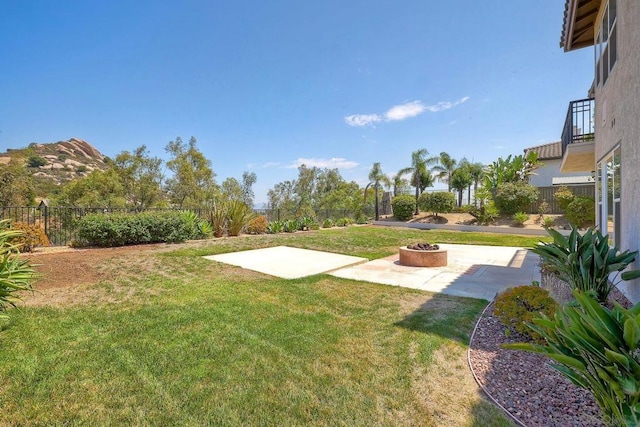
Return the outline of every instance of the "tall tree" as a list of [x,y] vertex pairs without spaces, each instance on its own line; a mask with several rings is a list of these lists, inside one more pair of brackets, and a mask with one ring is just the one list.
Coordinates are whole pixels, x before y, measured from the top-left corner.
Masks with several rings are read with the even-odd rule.
[[171,157],[166,166],[173,172],[173,176],[167,181],[166,187],[173,204],[179,208],[202,207],[212,203],[218,193],[218,188],[215,182],[215,175],[210,162],[197,147],[197,140],[192,136],[187,146],[179,137],[174,141],[170,141],[165,149]]
[[482,163],[476,162],[472,162],[469,166],[469,171],[471,178],[473,182],[474,194],[474,206],[478,207],[477,206],[477,199],[476,195],[478,190],[479,183],[483,180],[484,176],[484,171],[485,167]]
[[448,186],[448,191],[450,192],[452,188],[451,181],[453,173],[456,168],[457,161],[453,158],[446,152],[441,152],[439,158],[440,167],[439,170],[438,178],[443,181],[447,182]]
[[416,202],[415,215],[418,215],[418,199],[420,194],[424,188],[422,184],[429,181],[428,176],[432,176],[428,166],[436,165],[439,161],[439,157],[428,157],[429,153],[425,148],[412,152],[411,161],[411,166],[410,166],[399,171],[402,175],[411,174],[411,178],[410,179],[411,185],[415,187],[415,196]]
[[246,205],[253,209],[255,194],[254,196],[253,186],[257,180],[257,176],[254,172],[250,172],[244,171],[242,177],[242,184],[243,200]]
[[127,203],[127,197],[126,192],[123,186],[121,177],[116,168],[110,168],[105,171],[95,170],[85,177],[71,181],[64,186],[61,191],[56,197],[55,203],[60,206],[79,207],[122,208],[126,207]]
[[472,180],[468,170],[466,167],[460,167],[455,169],[451,176],[450,183],[451,187],[458,192],[458,206],[462,206],[462,199],[463,191],[471,184]]
[[[368,178],[371,183],[366,186],[373,184],[375,192],[375,220],[378,221],[379,219],[379,187],[381,183],[384,185],[389,186],[390,182],[389,178],[382,172],[381,166],[379,162],[375,162],[372,168],[369,173]],[[366,187],[365,189],[365,199],[366,197]]]
[[409,186],[409,184],[408,180],[404,178],[404,174],[402,174],[399,172],[393,176],[391,180],[393,184],[393,195],[394,197],[400,194],[404,193],[405,189]]
[[161,187],[163,177],[161,169],[162,161],[159,157],[151,157],[145,145],[141,145],[132,152],[124,151],[117,155],[113,166],[118,173],[124,190],[127,203],[140,210],[154,206],[160,202],[163,196]]
[[0,164],[0,206],[29,206],[35,204],[35,192],[31,176],[24,167],[24,161],[19,158],[11,158],[9,164],[5,165]]

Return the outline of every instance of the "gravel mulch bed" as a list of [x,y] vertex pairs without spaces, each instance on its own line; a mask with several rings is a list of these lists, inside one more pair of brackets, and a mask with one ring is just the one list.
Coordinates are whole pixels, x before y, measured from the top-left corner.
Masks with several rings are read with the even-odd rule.
[[[500,344],[522,342],[527,339],[512,333],[505,337],[505,328],[501,321],[493,315],[493,303],[491,303],[479,320],[470,345],[469,358],[471,368],[478,380],[491,397],[514,417],[526,426],[605,426],[601,419],[601,413],[590,393],[574,385],[562,375],[549,366],[549,358],[529,352],[502,349]],[[629,307],[631,303],[615,288],[611,296],[624,306]]]

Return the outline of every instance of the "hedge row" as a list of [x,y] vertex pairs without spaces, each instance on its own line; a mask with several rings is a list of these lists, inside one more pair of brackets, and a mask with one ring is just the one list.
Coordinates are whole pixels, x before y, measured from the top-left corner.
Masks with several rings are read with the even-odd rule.
[[123,214],[119,213],[109,214],[89,214],[78,221],[78,245],[102,246],[106,247],[148,243],[170,242],[172,243],[184,241],[193,237],[191,229],[184,215],[179,212],[146,212],[137,214]]

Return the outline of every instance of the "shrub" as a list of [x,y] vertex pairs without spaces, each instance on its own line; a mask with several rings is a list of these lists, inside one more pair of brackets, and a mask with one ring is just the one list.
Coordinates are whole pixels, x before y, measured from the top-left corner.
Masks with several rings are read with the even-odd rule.
[[181,242],[191,237],[188,225],[180,212],[144,212],[136,214],[123,214],[119,213],[109,214],[100,213],[87,215],[78,221],[78,236],[81,244],[106,247],[145,243],[168,242]]
[[12,238],[11,243],[16,245],[20,250],[22,252],[32,252],[36,246],[49,246],[50,242],[40,225],[33,225],[23,222],[14,222],[10,225],[12,229],[21,231],[21,233]]
[[529,215],[523,212],[517,212],[517,213],[513,215],[513,217],[514,225],[518,227],[523,227],[525,222],[529,219]]
[[328,218],[324,220],[322,224],[322,228],[329,228],[333,227],[334,223],[332,219]]
[[0,220],[0,318],[7,319],[8,317],[5,313],[9,307],[16,307],[16,302],[20,299],[17,293],[21,291],[32,290],[32,282],[37,276],[29,261],[20,258],[18,246],[11,242],[20,238],[23,231],[16,229],[9,229],[9,220]]
[[529,206],[537,200],[539,196],[539,193],[536,187],[529,184],[521,183],[513,183],[509,182],[501,185],[497,188],[494,201],[501,214],[512,215],[518,212],[528,210]]
[[485,206],[481,208],[479,212],[475,215],[479,223],[482,225],[493,223],[499,215],[499,211],[494,202],[490,200]]
[[540,219],[541,219],[547,214],[550,212],[550,205],[545,201],[547,200],[544,200],[539,204],[538,209],[538,214]]
[[280,233],[284,231],[284,227],[282,222],[278,221],[273,221],[268,224],[268,226],[266,232],[270,234],[275,234]]
[[356,223],[361,225],[366,224],[369,222],[367,218],[364,214],[359,214],[356,220]]
[[45,166],[47,162],[44,158],[38,155],[32,155],[28,157],[27,163],[28,167],[36,168],[37,167]]
[[288,219],[283,222],[283,231],[288,233],[292,233],[296,232],[299,228],[299,225],[297,220],[293,219]]
[[397,220],[402,221],[406,221],[412,218],[416,207],[415,202],[415,198],[410,195],[400,195],[392,198],[392,208],[394,216]]
[[307,231],[311,229],[316,222],[312,217],[306,216],[307,217],[303,217],[298,220],[298,229],[301,231]]
[[227,231],[229,236],[238,236],[254,217],[254,212],[248,205],[241,201],[237,200],[228,202],[227,209]]
[[447,213],[452,211],[455,206],[455,194],[448,192],[435,192],[431,193],[423,193],[420,195],[418,200],[419,208],[424,211],[431,211],[436,217],[440,213]]
[[543,218],[543,225],[545,228],[549,228],[553,226],[555,221],[554,218],[548,216]]
[[549,295],[548,291],[537,286],[526,285],[512,288],[499,295],[495,300],[494,313],[502,322],[508,328],[514,331],[527,336],[537,341],[541,338],[528,327],[526,323],[529,323],[541,313],[551,316],[556,312],[557,304],[553,298]]
[[582,229],[587,223],[593,223],[595,220],[595,202],[592,198],[581,196],[576,196],[568,205],[565,210],[565,217],[569,223]]
[[202,239],[210,237],[212,234],[212,230],[211,226],[207,221],[203,221],[197,214],[192,211],[181,211],[182,220],[184,221],[189,240],[190,239]]
[[611,425],[622,425],[635,426],[640,424],[640,362],[639,358],[640,346],[640,303],[627,310],[616,304],[612,310],[602,306],[586,294],[574,291],[577,304],[567,304],[552,318],[545,316],[533,320],[530,328],[544,339],[547,343],[531,344],[513,344],[504,346],[511,349],[530,351],[543,354],[549,357],[556,363],[551,365],[575,384],[591,392],[602,412],[605,420]]
[[335,221],[335,225],[338,227],[343,227],[347,226],[347,222],[346,222],[345,218],[340,218]]
[[[590,228],[581,236],[575,226],[567,238],[554,229],[546,229],[554,241],[550,243],[540,243],[531,250],[539,255],[545,267],[555,274],[573,289],[592,294],[602,303],[606,302],[609,294],[613,288],[618,284],[617,277],[638,255],[638,251],[631,252],[627,250],[621,253],[618,248],[609,246],[608,236],[604,236],[596,229]],[[626,271],[621,276],[621,280],[629,280],[640,277],[640,270]],[[615,277],[610,281],[611,273],[616,273]]]
[[247,232],[251,234],[264,234],[267,230],[269,224],[266,216],[262,215],[258,215],[251,220],[247,226]]
[[554,197],[557,202],[559,207],[564,211],[567,209],[568,205],[572,202],[575,197],[574,193],[567,187],[562,186],[554,193]]

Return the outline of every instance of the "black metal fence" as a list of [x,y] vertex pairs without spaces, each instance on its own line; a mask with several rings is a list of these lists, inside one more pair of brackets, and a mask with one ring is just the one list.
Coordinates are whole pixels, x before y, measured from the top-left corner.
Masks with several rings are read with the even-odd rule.
[[[85,208],[63,207],[49,207],[43,205],[39,207],[0,207],[0,220],[9,219],[13,221],[26,223],[30,225],[39,225],[44,231],[53,246],[63,246],[68,244],[76,238],[78,220],[90,213],[125,213],[136,214],[144,211],[124,208]],[[346,210],[319,210],[315,213],[315,217],[320,223],[328,218],[334,219],[347,218],[358,220],[357,215],[364,215],[370,218],[373,214],[373,209],[371,208],[360,213],[356,213]],[[265,215],[269,221],[280,221],[297,218],[301,216],[298,212],[281,209],[255,209],[256,214]],[[189,209],[205,219],[208,214],[208,208]],[[157,211],[174,211],[180,209],[145,209],[144,212]]]

